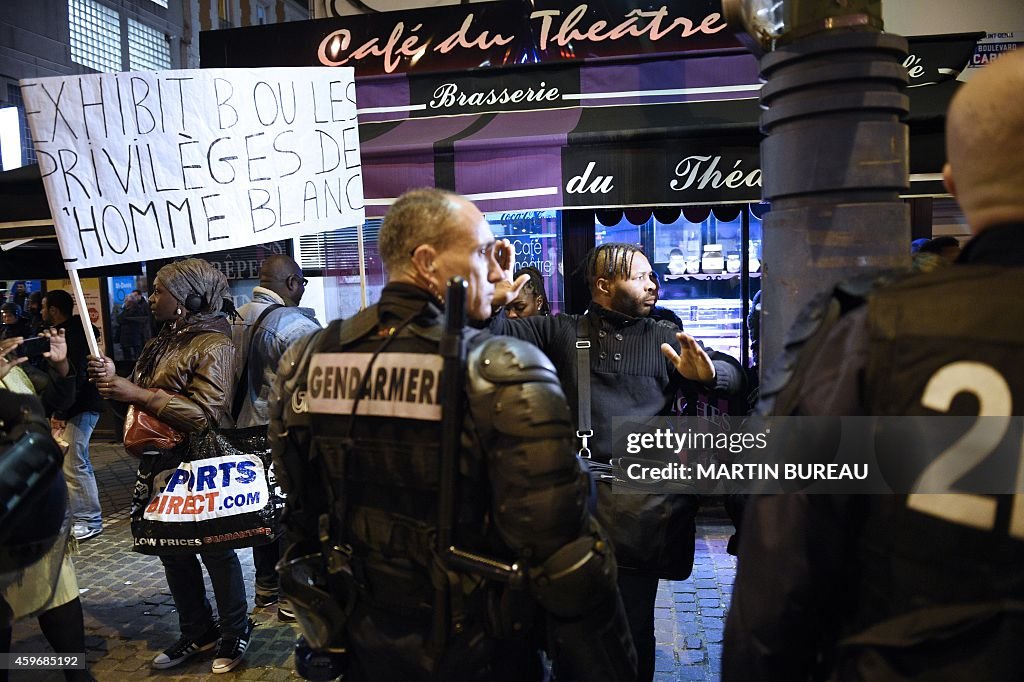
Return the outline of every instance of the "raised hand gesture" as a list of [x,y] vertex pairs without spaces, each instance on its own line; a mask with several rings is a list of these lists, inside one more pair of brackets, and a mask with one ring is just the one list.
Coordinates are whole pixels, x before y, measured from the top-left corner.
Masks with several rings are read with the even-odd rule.
[[688,379],[706,384],[710,384],[714,382],[716,375],[716,370],[709,356],[692,336],[684,332],[677,332],[676,337],[681,345],[678,354],[668,342],[661,345],[661,351],[683,377]]

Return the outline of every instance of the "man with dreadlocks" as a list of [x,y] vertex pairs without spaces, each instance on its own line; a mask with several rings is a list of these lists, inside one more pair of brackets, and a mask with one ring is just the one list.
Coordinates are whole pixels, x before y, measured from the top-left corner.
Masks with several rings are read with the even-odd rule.
[[[670,415],[674,395],[690,381],[728,392],[739,392],[745,380],[738,368],[724,361],[713,361],[694,338],[648,317],[657,299],[651,264],[636,245],[610,242],[592,249],[581,266],[591,292],[591,303],[585,315],[538,316],[514,321],[501,314],[491,319],[490,331],[526,339],[541,348],[553,362],[579,428],[593,423],[592,436],[583,444],[590,449],[594,461],[607,463],[612,455],[612,417]],[[696,496],[654,494],[611,495],[610,486],[598,485],[597,516],[612,537],[619,562],[619,585],[637,650],[641,682],[654,678],[654,606],[659,578],[684,579],[691,573],[695,538],[694,518],[698,505]],[[589,376],[578,376],[579,347],[589,342]]]

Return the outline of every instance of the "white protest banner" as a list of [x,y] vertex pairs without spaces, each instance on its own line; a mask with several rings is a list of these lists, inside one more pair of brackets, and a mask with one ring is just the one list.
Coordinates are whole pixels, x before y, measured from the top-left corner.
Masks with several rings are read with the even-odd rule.
[[118,73],[22,80],[21,86],[41,172],[63,257],[69,270],[235,248],[361,224],[365,219],[353,72],[352,68],[305,68],[221,69]]

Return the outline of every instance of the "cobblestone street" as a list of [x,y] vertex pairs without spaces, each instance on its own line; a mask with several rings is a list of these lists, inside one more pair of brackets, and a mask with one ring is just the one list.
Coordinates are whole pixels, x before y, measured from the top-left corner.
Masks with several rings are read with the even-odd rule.
[[[210,672],[211,654],[200,655],[191,662],[169,671],[151,671],[150,660],[179,636],[177,618],[159,559],[130,551],[130,528],[127,517],[131,491],[134,484],[135,460],[126,455],[120,445],[93,442],[91,451],[104,510],[105,532],[83,544],[74,559],[85,613],[87,656],[93,675],[103,682],[153,678],[171,680],[201,680],[209,678],[251,680],[299,679],[293,671],[292,647],[298,628],[278,621],[275,606],[252,613],[257,626],[250,649],[242,665],[231,674],[214,676]],[[735,573],[735,559],[724,550],[733,526],[715,510],[699,520],[696,558],[692,577],[685,581],[660,583],[656,612],[657,657],[655,679],[659,682],[719,679],[723,627]],[[15,624],[12,653],[45,653],[51,651],[33,619]],[[60,672],[25,672],[12,672],[11,681],[62,680]],[[250,550],[239,550],[251,605],[253,597],[253,564]]]

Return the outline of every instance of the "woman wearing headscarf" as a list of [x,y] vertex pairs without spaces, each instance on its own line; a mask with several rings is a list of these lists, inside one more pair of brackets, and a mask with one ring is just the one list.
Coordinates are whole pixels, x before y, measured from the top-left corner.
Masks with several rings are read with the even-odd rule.
[[[164,266],[157,274],[148,303],[155,319],[165,323],[160,332],[145,345],[129,380],[116,375],[111,358],[91,359],[90,372],[102,396],[129,404],[152,414],[187,437],[179,448],[186,452],[189,440],[218,425],[229,408],[235,353],[226,312],[233,312],[227,281],[219,271],[202,259],[191,258]],[[252,630],[240,564],[233,549],[208,549],[195,554],[160,555],[179,618],[181,638],[153,660],[154,669],[172,668],[220,643],[212,666],[213,673],[227,672],[237,666],[247,649]],[[200,560],[211,578],[219,621],[215,621],[205,590]]]

